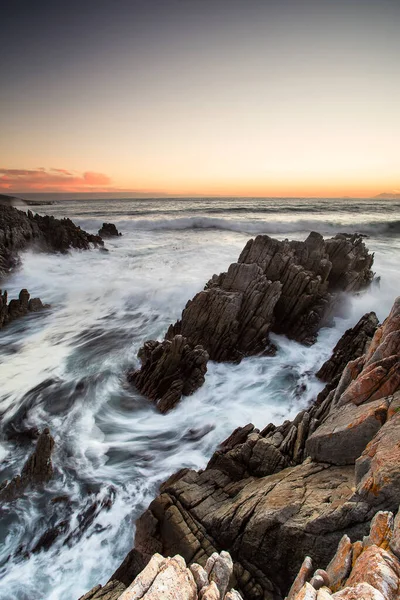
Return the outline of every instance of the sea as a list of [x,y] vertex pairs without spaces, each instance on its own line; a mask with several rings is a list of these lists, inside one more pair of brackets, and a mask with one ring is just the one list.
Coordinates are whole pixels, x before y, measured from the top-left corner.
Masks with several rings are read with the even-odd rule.
[[[20,269],[12,273],[5,284],[11,299],[23,288],[51,305],[51,309],[14,322],[0,332],[0,482],[17,474],[34,447],[33,441],[17,442],[9,434],[16,430],[48,427],[55,440],[53,459],[55,474],[44,490],[36,490],[0,509],[0,600],[76,600],[95,585],[105,583],[134,544],[135,522],[155,496],[162,481],[181,468],[203,469],[217,447],[236,427],[252,423],[259,428],[291,418],[310,404],[323,387],[314,374],[330,354],[339,337],[365,313],[374,310],[383,321],[400,291],[400,202],[369,199],[241,199],[237,198],[89,199],[77,198],[31,208],[39,213],[69,218],[92,234],[105,222],[114,222],[123,236],[105,241],[108,252],[74,250],[65,255],[24,252]],[[178,319],[187,301],[197,293],[214,273],[226,271],[230,263],[236,261],[247,240],[261,233],[281,239],[305,239],[312,230],[329,237],[339,232],[366,234],[365,243],[375,254],[374,270],[378,278],[368,291],[349,298],[346,313],[336,317],[333,327],[322,329],[315,345],[307,348],[282,336],[272,336],[279,350],[274,357],[250,357],[237,364],[218,364],[210,362],[204,386],[169,413],[161,416],[152,404],[126,383],[126,371],[140,365],[136,354],[146,339],[161,339],[169,324]]]

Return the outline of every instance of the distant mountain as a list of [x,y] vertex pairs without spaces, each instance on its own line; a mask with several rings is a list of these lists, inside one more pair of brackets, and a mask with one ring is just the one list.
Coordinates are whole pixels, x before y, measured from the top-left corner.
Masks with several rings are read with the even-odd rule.
[[374,197],[377,199],[392,200],[400,200],[400,193],[394,192],[385,192],[387,193],[382,193]]

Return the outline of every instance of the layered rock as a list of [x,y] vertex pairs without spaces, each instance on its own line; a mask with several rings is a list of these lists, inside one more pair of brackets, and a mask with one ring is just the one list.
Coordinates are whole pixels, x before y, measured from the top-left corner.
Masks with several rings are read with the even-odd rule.
[[208,355],[201,346],[192,347],[187,344],[187,339],[177,334],[172,340],[165,340],[161,343],[156,341],[148,341],[138,353],[142,364],[141,369],[128,373],[128,381],[135,384],[138,389],[151,400],[155,402],[159,411],[165,413],[175,406],[182,395],[190,395],[204,383],[204,379],[207,368]]
[[54,445],[54,440],[50,434],[49,429],[45,428],[38,438],[34,452],[30,455],[21,472],[21,475],[17,475],[10,481],[4,481],[0,487],[0,503],[7,503],[16,499],[20,496],[30,487],[38,487],[43,485],[50,480],[53,474],[53,468],[51,458]]
[[[266,235],[257,237],[247,243],[237,262],[230,265],[228,271],[212,277],[203,290],[187,303],[180,320],[168,328],[166,340],[172,340],[178,335],[184,337],[190,348],[201,346],[213,361],[239,361],[244,357],[265,351],[268,345],[268,334],[272,331],[285,334],[289,337],[305,344],[313,344],[320,327],[330,321],[343,292],[354,292],[366,287],[374,277],[371,268],[373,260],[360,237],[339,234],[326,242],[320,234],[313,232],[304,242],[275,240]],[[140,391],[145,394],[146,385],[141,381]],[[152,391],[155,386],[149,381],[147,385]]]
[[378,325],[378,320],[375,312],[371,312],[364,315],[354,327],[347,330],[335,347],[331,356],[322,366],[315,375],[323,381],[329,383],[335,382],[341,375],[348,362],[360,357],[366,352]]
[[76,225],[69,219],[57,219],[51,216],[34,215],[29,209],[26,213],[10,206],[0,205],[0,276],[4,274],[18,264],[18,252],[32,246],[40,250],[55,252],[66,252],[69,248],[88,249],[91,244],[103,246],[104,242],[99,236],[89,234]]
[[314,572],[313,563],[310,557],[306,557],[302,566],[290,589],[287,600],[326,600],[330,599],[345,600],[397,600],[400,596],[400,553],[398,547],[391,541],[399,539],[400,533],[400,510],[394,521],[392,512],[381,512],[376,513],[371,523],[369,535],[358,541],[352,543],[347,535],[344,535],[333,558],[324,570],[320,568]]
[[45,306],[39,298],[30,298],[30,294],[26,289],[22,289],[19,295],[18,299],[13,299],[8,302],[8,298],[7,291],[2,292],[0,289],[0,329],[9,323],[21,317],[33,312],[37,312],[50,307],[47,303]]
[[117,237],[122,235],[123,234],[119,233],[114,223],[103,223],[101,228],[99,229],[98,234],[101,238],[113,237]]
[[165,558],[159,554],[154,554],[146,566],[135,577],[131,583],[126,586],[120,581],[120,585],[115,585],[116,579],[110,581],[103,587],[99,585],[83,596],[79,600],[188,600],[242,600],[240,595],[235,589],[229,589],[233,573],[233,564],[229,553],[221,552],[221,554],[215,553],[209,558],[204,568],[198,564],[194,563],[188,568],[183,556],[177,555],[172,558]]
[[[271,424],[260,431],[251,425],[237,429],[218,449],[203,472],[184,469],[173,476],[160,488],[160,493],[137,523],[135,546],[146,562],[155,552],[168,556],[179,554],[189,563],[195,562],[204,565],[213,552],[225,549],[232,554],[237,588],[245,598],[278,600],[283,597],[301,565],[305,554],[309,555],[316,565],[326,566],[333,558],[344,531],[347,536],[340,545],[340,552],[347,566],[351,563],[349,542],[367,534],[371,520],[378,510],[396,511],[400,503],[400,384],[392,368],[397,362],[400,350],[400,298],[395,301],[391,314],[376,331],[364,355],[350,362],[343,371],[336,389],[326,390],[312,407],[277,428]],[[307,581],[304,598],[316,588]],[[391,368],[381,369],[383,361],[389,361]],[[317,585],[321,583],[322,574],[317,574]]]

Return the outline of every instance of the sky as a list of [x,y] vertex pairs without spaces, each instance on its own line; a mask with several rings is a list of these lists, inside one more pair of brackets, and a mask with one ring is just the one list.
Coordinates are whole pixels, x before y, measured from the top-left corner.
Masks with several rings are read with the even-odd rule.
[[127,192],[174,195],[370,197],[383,192],[400,192],[400,0],[68,0],[3,0],[1,13],[0,64],[0,192]]

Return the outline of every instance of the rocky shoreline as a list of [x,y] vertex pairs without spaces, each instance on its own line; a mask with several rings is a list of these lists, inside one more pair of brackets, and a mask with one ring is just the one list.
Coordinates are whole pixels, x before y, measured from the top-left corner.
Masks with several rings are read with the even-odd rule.
[[[396,600],[400,595],[400,515],[396,515],[400,501],[400,296],[385,321],[379,324],[375,313],[366,313],[339,341],[317,375],[326,385],[312,405],[281,425],[267,424],[261,431],[250,423],[236,429],[216,450],[204,470],[181,469],[161,485],[158,495],[136,523],[134,547],[105,585],[97,585],[79,600],[160,600],[164,599],[193,600],[324,600],[333,599]],[[142,369],[128,373],[128,379],[163,412],[171,411],[182,395],[190,395],[204,383],[208,360],[240,362],[245,356],[275,351],[268,337],[270,332],[281,333],[308,346],[315,341],[319,328],[329,323],[342,304],[344,293],[356,293],[371,284],[373,259],[360,236],[338,235],[327,241],[314,232],[303,242],[280,242],[264,235],[249,241],[237,261],[224,273],[214,276],[186,306],[179,321],[170,326],[163,341],[147,340],[139,353]],[[18,263],[18,251],[32,246],[45,252],[104,245],[101,238],[84,232],[68,219],[59,220],[0,206],[0,266],[3,274]],[[0,503],[8,505],[29,490],[44,486],[53,477],[52,452],[55,443],[48,429],[31,434],[38,441],[20,474],[0,487]],[[44,306],[22,289],[19,299],[8,303],[7,294],[0,296],[0,325]],[[60,520],[40,538],[32,552],[48,549],[61,532],[69,531],[68,519],[60,511]],[[73,543],[73,535],[80,535],[95,514],[113,502],[111,497],[91,504],[80,520],[79,531],[71,531],[65,543]],[[107,223],[106,234],[119,234]]]
[[[395,600],[400,592],[399,516],[393,526],[393,515],[399,510],[400,498],[400,297],[388,317],[380,327],[373,312],[365,315],[355,327],[345,333],[321,372],[330,374],[331,381],[308,410],[277,427],[271,424],[260,431],[251,424],[236,430],[215,452],[204,471],[182,470],[171,477],[161,486],[160,493],[137,522],[134,549],[125,560],[126,568],[138,576],[141,564],[154,560],[154,556],[179,556],[189,565],[206,565],[209,557],[223,550],[229,552],[233,560],[232,583],[244,599],[281,600],[287,593],[289,600],[317,599],[336,598],[375,600]],[[165,598],[160,592],[138,595],[127,591],[121,596],[122,578],[121,572],[103,588],[98,586],[81,599],[89,600],[126,598]],[[387,524],[379,539],[379,525],[383,518]],[[193,598],[189,593],[172,597]],[[370,576],[370,564],[374,564],[375,574]]]

